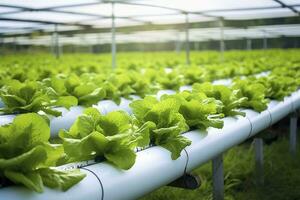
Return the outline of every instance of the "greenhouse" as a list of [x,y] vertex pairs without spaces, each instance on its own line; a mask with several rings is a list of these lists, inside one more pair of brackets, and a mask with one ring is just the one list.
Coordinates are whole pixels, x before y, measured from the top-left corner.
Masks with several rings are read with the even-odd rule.
[[293,200],[300,199],[300,148],[298,135],[300,100],[300,0],[117,0],[56,0],[50,1],[28,0],[0,0],[0,200],[69,200],[93,199],[98,200],[196,200],[201,199],[228,200]]

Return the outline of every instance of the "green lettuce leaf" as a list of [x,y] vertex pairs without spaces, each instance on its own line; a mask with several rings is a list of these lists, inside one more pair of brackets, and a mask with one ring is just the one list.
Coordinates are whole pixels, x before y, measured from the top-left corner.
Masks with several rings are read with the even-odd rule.
[[[50,144],[48,141],[50,137],[50,130],[47,119],[35,113],[29,113],[16,116],[12,123],[5,126],[0,127],[0,179],[8,179],[16,184],[21,184],[32,190],[39,192],[43,192],[43,182],[48,181],[46,185],[50,185],[48,180],[43,178],[44,174],[41,173],[50,169],[49,168],[57,165],[62,164],[65,158],[63,146],[59,144]],[[52,170],[52,174],[47,174],[50,176],[52,184],[56,183],[56,185],[61,186],[62,189],[66,189],[78,182],[85,176],[83,175],[79,176],[82,178],[75,178],[72,180],[67,179],[68,175],[72,175],[73,172],[66,171],[64,172],[60,172],[56,170]]]
[[[189,141],[178,136],[182,133],[189,129],[185,121],[183,116],[179,113],[179,109],[180,105],[175,99],[167,99],[160,101],[157,100],[153,97],[148,96],[141,100],[134,101],[130,105],[136,118],[136,123],[143,124],[151,122],[152,126],[150,132],[150,140],[153,144],[168,147],[168,142],[168,141],[173,142],[173,138],[182,139],[180,143],[184,145],[177,145],[176,149],[172,148],[166,148],[172,152],[172,159],[176,159],[180,154],[177,153],[180,152],[187,146],[191,144]],[[172,145],[171,142],[169,145]]]
[[131,118],[127,113],[120,111],[111,112],[106,115],[101,115],[97,109],[93,108],[89,108],[84,111],[84,114],[79,117],[72,126],[69,131],[62,130],[58,135],[64,140],[63,145],[69,161],[70,162],[87,160],[102,157],[118,167],[122,169],[128,169],[135,163],[135,155],[134,148],[138,146],[144,147],[149,144],[149,132],[153,125],[154,124],[149,123],[139,126],[133,124]]

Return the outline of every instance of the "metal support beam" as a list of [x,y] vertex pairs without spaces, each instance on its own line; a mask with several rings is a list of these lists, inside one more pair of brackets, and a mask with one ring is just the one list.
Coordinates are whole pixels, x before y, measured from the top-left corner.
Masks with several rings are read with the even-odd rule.
[[221,18],[219,18],[219,22],[220,34],[220,61],[223,62],[224,60],[225,42],[224,39],[224,22],[222,21],[225,21]]
[[116,45],[115,30],[115,21],[114,6],[114,2],[111,3],[112,9],[112,13],[111,17],[112,21],[111,32],[112,36],[111,41],[111,46],[112,62],[112,68],[116,68]]
[[263,49],[267,49],[268,47],[267,40],[266,33],[264,33],[263,42]]
[[246,38],[246,44],[247,50],[252,50],[252,41],[249,37],[247,40]]
[[212,160],[213,179],[213,200],[223,200],[224,198],[224,184],[223,167],[223,161],[222,154],[220,154]]
[[255,169],[256,183],[258,186],[262,186],[264,183],[264,174],[263,157],[263,140],[260,138],[254,138],[254,142],[255,158]]
[[296,9],[292,6],[286,4],[280,0],[272,0],[274,1],[281,5],[282,8],[287,8],[291,10],[293,12],[299,15],[300,15],[300,13],[296,10],[298,9]]
[[267,42],[267,38],[265,36],[263,39],[263,49],[267,49],[268,47]]
[[176,53],[180,53],[181,49],[181,46],[180,35],[178,31],[176,35],[175,46],[175,51]]
[[50,54],[54,54],[54,34],[51,34],[50,37],[50,43],[49,48]]
[[89,53],[92,54],[94,53],[94,49],[93,44],[89,44],[88,47],[89,45]]
[[86,28],[91,28],[91,25],[87,25],[76,23],[67,23],[61,22],[49,21],[39,20],[25,19],[9,18],[4,17],[0,17],[0,21],[7,21],[28,22],[44,24],[54,24],[65,25],[74,26],[78,26]]
[[199,43],[200,42],[196,41],[194,43],[194,49],[195,51],[199,51]]
[[185,15],[185,43],[186,59],[186,64],[189,65],[190,65],[190,48],[189,44],[190,46],[189,35],[189,22],[188,13],[184,13]]
[[59,39],[58,26],[56,23],[54,27],[55,28],[54,33],[55,37],[54,38],[54,43],[55,55],[56,59],[59,59],[60,55]]
[[292,156],[295,156],[296,154],[297,138],[297,123],[298,117],[296,112],[295,112],[291,114],[290,119],[290,149],[289,149]]
[[13,52],[16,53],[17,51],[17,39],[18,38],[14,37],[13,44]]
[[0,49],[1,47],[0,51],[0,55],[4,55],[4,39],[1,35],[0,37],[0,46],[1,44]]

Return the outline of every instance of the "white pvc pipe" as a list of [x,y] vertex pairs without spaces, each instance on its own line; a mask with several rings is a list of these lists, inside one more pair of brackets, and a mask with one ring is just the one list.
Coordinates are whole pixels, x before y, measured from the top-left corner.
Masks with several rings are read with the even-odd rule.
[[0,126],[3,126],[4,125],[12,122],[16,115],[12,115],[11,114],[7,115],[0,115]]
[[69,130],[69,129],[75,121],[79,115],[81,115],[83,111],[85,108],[81,106],[73,106],[75,107],[71,107],[69,110],[65,108],[58,108],[56,109],[62,112],[62,116],[56,117],[51,117],[50,122],[50,129],[51,137],[57,137],[59,130],[62,129]]
[[296,110],[296,108],[300,108],[300,88],[299,90],[293,93],[292,94],[291,96],[293,104],[293,109]]
[[230,86],[232,84],[232,80],[230,79],[218,79],[220,80],[215,80],[211,83],[214,85],[221,85]]
[[176,94],[176,91],[172,90],[162,90],[158,91],[158,93],[156,94],[156,98],[159,100],[161,97],[162,96],[166,94],[169,95]]
[[141,99],[140,97],[135,95],[131,95],[131,97],[133,100],[130,100],[125,98],[121,98],[121,101],[119,107],[118,105],[119,109],[119,110],[123,110],[129,114],[131,115],[132,113],[132,111],[129,105],[134,99],[135,100]]
[[291,98],[285,98],[284,100],[280,102],[276,101],[271,101],[268,106],[268,109],[271,115],[272,121],[271,123],[273,124],[280,120],[281,119],[285,116],[292,112],[293,108],[293,102]]
[[201,165],[235,145],[238,144],[247,139],[250,133],[251,127],[250,123],[248,119],[243,117],[228,117],[224,119],[224,125],[223,129],[209,128],[205,131],[193,130],[195,131],[189,131],[183,135],[192,141],[192,145],[187,147],[186,150],[189,156],[189,161],[187,167],[187,171],[190,171]]
[[101,113],[105,115],[106,114],[109,112],[113,111],[118,110],[119,107],[118,106],[114,101],[110,100],[102,100],[104,101],[100,101],[97,105],[92,106],[98,109]]
[[[54,109],[62,112],[62,116],[57,117],[49,116],[50,120],[50,129],[51,137],[57,137],[58,133],[60,129],[64,129],[68,130],[72,125],[78,116],[83,113],[84,107],[78,106],[73,106],[75,107],[71,107],[68,111],[67,109],[62,107],[58,108],[56,108]],[[0,115],[0,126],[11,123],[13,120],[17,115],[15,114],[11,115]]]
[[136,161],[133,167],[128,170],[120,170],[105,162],[85,167],[86,168],[93,171],[100,179],[103,185],[104,191],[104,200],[129,200],[136,199],[153,190],[160,186],[170,183],[184,174],[187,161],[187,154],[182,150],[181,156],[176,160],[172,160],[170,152],[164,148],[156,146],[139,152],[137,154]]
[[259,113],[253,110],[248,109],[244,110],[241,110],[246,113],[246,116],[249,120],[251,124],[251,130],[249,136],[250,137],[259,132],[270,126],[272,121],[271,120],[271,115],[269,111],[268,110],[262,111],[264,112]]
[[0,188],[0,200],[25,200],[23,199],[38,200],[52,199],[59,200],[81,200],[87,198],[90,200],[98,200],[102,199],[102,192],[100,183],[97,177],[91,172],[86,170],[82,170],[88,175],[81,181],[66,192],[55,189],[51,189],[47,187],[44,187],[44,193],[39,193],[35,192],[28,189],[23,186],[16,186]]
[[[57,117],[49,116],[50,118],[50,129],[51,137],[57,137],[58,133],[60,129],[64,129],[68,130],[72,125],[75,121],[79,115],[81,115],[83,111],[85,108],[81,106],[75,106],[68,109],[62,107],[56,108],[54,109],[62,112],[62,116]],[[121,103],[119,106],[113,101],[109,100],[105,100],[101,101],[96,105],[93,106],[98,109],[103,115],[105,115],[110,112],[118,110],[124,110],[125,112],[132,113],[131,109],[130,109],[129,105],[131,101],[124,98],[121,99]],[[0,115],[0,126],[7,124],[12,122],[13,120],[17,115]],[[140,97],[136,96],[132,96],[133,99],[137,99]]]
[[[206,132],[197,130],[187,132],[183,135],[192,141],[192,144],[185,149],[177,160],[172,160],[170,152],[161,147],[152,147],[137,153],[136,163],[132,168],[126,171],[117,168],[105,162],[84,167],[85,170],[92,171],[101,181],[103,189],[103,196],[98,199],[111,200],[120,200],[135,199],[161,186],[165,185],[182,176],[185,171],[190,171],[211,159],[235,145],[239,144],[248,138],[251,134],[255,134],[271,121],[266,110],[260,114],[246,110],[247,117],[228,117],[224,119],[224,125],[223,129],[208,128]],[[48,189],[42,194],[36,194],[24,188],[22,189],[16,186],[0,189],[0,198],[4,196],[5,198],[14,200],[23,199],[66,199],[72,195],[73,199],[80,199],[94,197],[102,194],[102,190],[100,184],[95,182],[95,177],[88,176],[84,181],[62,194],[62,192],[55,192]],[[293,100],[298,100],[297,98],[290,98],[291,100],[282,102],[269,106],[269,110],[270,114],[274,113],[275,118],[279,116],[284,117],[284,115],[277,115],[281,112],[286,113],[286,109],[290,107],[284,104],[288,103],[296,105]],[[90,181],[91,177],[94,181],[92,184]],[[300,107],[293,107],[296,109]],[[296,97],[298,94],[294,94]]]
[[192,86],[190,85],[184,85],[186,86],[181,86],[179,89],[180,92],[185,91],[192,91]]

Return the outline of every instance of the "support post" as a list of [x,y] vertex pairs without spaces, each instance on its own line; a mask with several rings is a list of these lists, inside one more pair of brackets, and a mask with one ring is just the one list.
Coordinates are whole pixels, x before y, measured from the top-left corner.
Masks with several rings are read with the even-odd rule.
[[59,59],[60,55],[59,40],[58,27],[56,23],[55,26],[55,38],[54,36],[55,43],[54,47],[55,51],[55,55],[56,59]]
[[267,39],[268,38],[264,37],[263,42],[263,47],[266,51],[267,47],[268,49],[267,44]]
[[199,43],[200,42],[196,41],[194,43],[194,49],[195,51],[199,51]]
[[179,31],[176,35],[175,46],[175,51],[176,53],[180,53],[181,49],[181,44]]
[[224,53],[225,49],[224,34],[224,25],[223,18],[219,18],[219,22],[220,34],[220,61],[223,62],[224,62]]
[[114,2],[111,3],[112,9],[112,13],[111,17],[112,21],[111,31],[112,35],[110,36],[112,36],[111,41],[111,46],[112,62],[112,68],[115,68],[116,66],[116,45],[115,30],[115,22],[114,7]]
[[246,41],[247,50],[249,50],[249,52],[252,48],[252,42],[250,38],[249,37]]
[[263,139],[261,138],[254,138],[254,142],[255,158],[255,171],[256,183],[258,186],[262,186],[264,183],[264,174],[263,157]]
[[13,44],[13,52],[16,53],[17,51],[17,39],[18,38],[14,37]]
[[94,53],[94,49],[93,44],[89,44],[89,53],[93,54]]
[[49,48],[50,54],[54,54],[54,50],[53,46],[54,40],[53,41],[54,36],[52,33],[50,36],[50,41]]
[[297,137],[297,121],[298,117],[296,112],[295,112],[290,115],[290,149],[289,149],[292,156],[295,156],[296,154]]
[[0,55],[4,55],[4,38],[2,37],[0,37],[0,42],[1,46]]
[[264,30],[263,44],[263,49],[265,49],[265,51],[268,47],[267,42],[267,38],[266,33]]
[[189,37],[189,22],[188,13],[184,13],[185,15],[185,43],[186,59],[186,64],[189,65],[190,65],[190,47],[189,44],[190,46],[189,42],[190,44]]
[[220,154],[212,160],[213,179],[213,200],[223,200],[224,198],[224,184],[223,167],[223,161],[222,154]]

